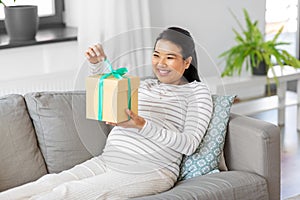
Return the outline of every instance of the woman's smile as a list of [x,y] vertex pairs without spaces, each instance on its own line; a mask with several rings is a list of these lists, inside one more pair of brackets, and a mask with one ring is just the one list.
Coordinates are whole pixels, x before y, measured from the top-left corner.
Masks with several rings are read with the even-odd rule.
[[168,76],[171,71],[172,70],[162,69],[158,69],[158,72],[160,76]]

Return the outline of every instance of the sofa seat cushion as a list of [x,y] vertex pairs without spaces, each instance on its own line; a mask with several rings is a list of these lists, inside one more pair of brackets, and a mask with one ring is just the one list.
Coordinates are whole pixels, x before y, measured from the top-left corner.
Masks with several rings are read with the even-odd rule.
[[43,92],[29,93],[25,95],[25,98],[29,112],[34,124],[39,144],[47,166],[49,173],[56,173],[70,168],[89,159],[93,156],[97,156],[101,153],[106,141],[109,128],[105,123],[86,119],[86,115],[85,108],[86,102],[85,92],[78,91],[76,92]]
[[266,180],[260,176],[252,173],[247,172],[235,171],[225,171],[218,173],[210,174],[202,176],[198,176],[193,178],[178,182],[175,187],[163,193],[155,195],[142,197],[135,199],[144,200],[180,200],[184,199],[186,200],[190,199],[197,200],[197,199],[202,200],[241,200],[239,199],[248,200],[269,200],[267,185]]
[[32,122],[27,111],[26,105],[23,97],[19,95],[7,95],[0,98],[0,156],[1,160],[0,165],[0,192],[7,189],[35,180],[47,173],[44,161],[41,153],[38,147],[35,133]]

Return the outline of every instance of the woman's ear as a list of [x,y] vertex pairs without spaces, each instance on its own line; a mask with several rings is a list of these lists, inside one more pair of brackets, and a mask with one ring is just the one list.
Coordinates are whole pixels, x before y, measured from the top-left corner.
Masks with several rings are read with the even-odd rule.
[[192,61],[192,57],[190,56],[184,60],[185,65],[185,69],[188,69]]

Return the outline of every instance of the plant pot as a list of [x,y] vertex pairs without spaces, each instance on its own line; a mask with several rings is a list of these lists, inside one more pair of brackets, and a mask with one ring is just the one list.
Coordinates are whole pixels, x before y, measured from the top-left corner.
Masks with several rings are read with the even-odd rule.
[[253,75],[266,76],[267,74],[267,67],[265,62],[261,62],[257,65],[259,66],[252,66],[252,73]]
[[38,20],[37,6],[31,5],[25,5],[21,6],[8,6],[4,8],[5,14],[5,27],[8,35],[10,39],[10,42],[17,42],[22,41],[35,40],[35,38],[38,28],[38,24],[39,18]]

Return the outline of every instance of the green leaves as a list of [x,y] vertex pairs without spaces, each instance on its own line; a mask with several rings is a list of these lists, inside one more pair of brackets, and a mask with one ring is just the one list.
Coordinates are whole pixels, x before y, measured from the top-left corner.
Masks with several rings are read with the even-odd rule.
[[[231,76],[235,73],[240,75],[243,67],[245,66],[247,70],[251,69],[257,66],[261,62],[265,62],[268,69],[277,64],[282,66],[287,64],[296,68],[300,68],[300,61],[286,51],[280,48],[280,46],[285,45],[289,45],[289,43],[283,42],[277,42],[278,38],[282,32],[284,27],[281,27],[272,40],[265,41],[263,33],[259,30],[258,25],[258,21],[252,21],[246,9],[243,9],[243,12],[245,20],[245,29],[241,24],[241,23],[231,10],[230,11],[240,27],[242,31],[241,33],[234,29],[233,30],[235,37],[236,45],[235,45],[219,55],[219,57],[225,59],[225,68],[221,76]],[[274,59],[274,63],[272,62]]]
[[4,7],[6,7],[6,4],[1,0],[0,0],[0,4],[3,4]]

